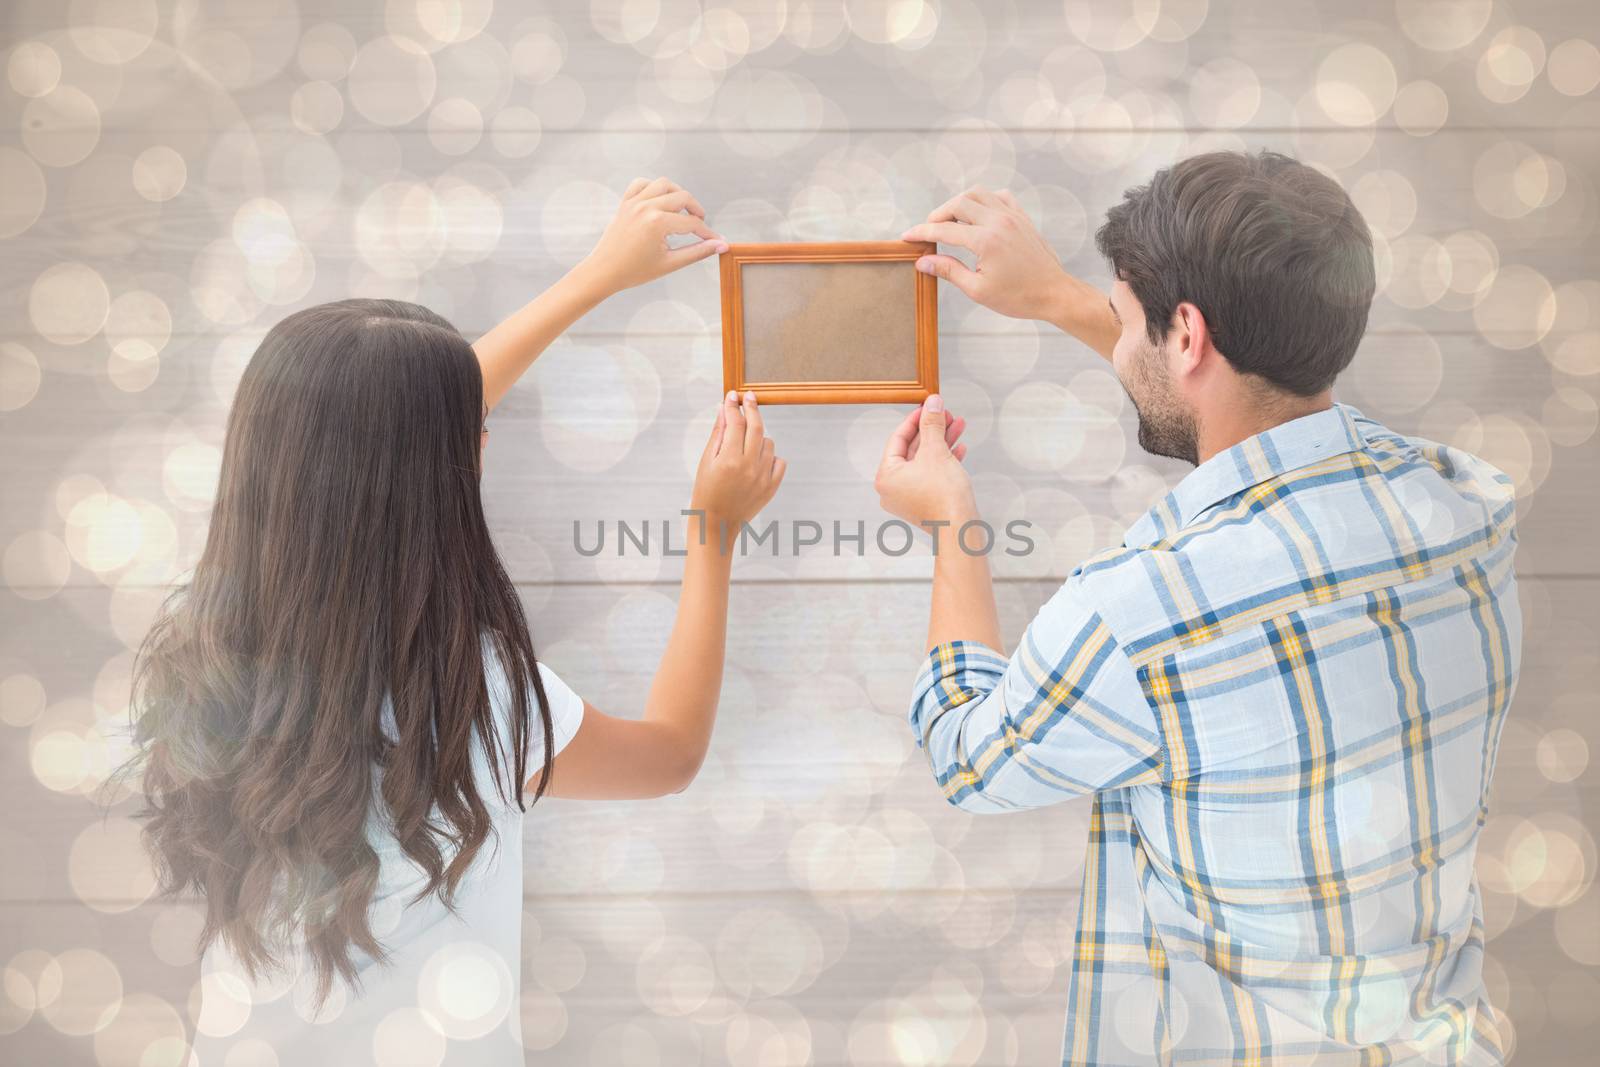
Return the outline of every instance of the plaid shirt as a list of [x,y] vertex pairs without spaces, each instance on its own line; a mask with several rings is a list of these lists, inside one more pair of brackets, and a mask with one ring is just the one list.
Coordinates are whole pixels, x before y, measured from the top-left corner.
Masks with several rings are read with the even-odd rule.
[[1039,611],[1010,660],[976,641],[935,646],[915,686],[910,723],[949,802],[972,812],[1011,812],[1092,793],[1088,847],[1070,976],[1063,1062],[1070,1065],[1502,1063],[1501,1045],[1481,974],[1484,926],[1473,862],[1503,720],[1515,683],[1522,631],[1512,564],[1515,542],[1513,490],[1505,474],[1460,450],[1397,435],[1342,404],[1259,433],[1200,465],[1130,529],[1123,545],[1086,560]]

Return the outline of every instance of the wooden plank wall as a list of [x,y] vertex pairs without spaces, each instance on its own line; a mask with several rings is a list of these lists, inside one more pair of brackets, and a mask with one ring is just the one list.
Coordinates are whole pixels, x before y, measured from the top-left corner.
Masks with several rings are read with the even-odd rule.
[[[167,1063],[159,1039],[193,1022],[192,908],[151,903],[123,810],[102,826],[88,801],[125,708],[128,659],[162,590],[201,546],[229,396],[257,337],[287,310],[347,295],[391,295],[426,302],[474,336],[548,284],[590,246],[630,178],[667,174],[698,194],[722,234],[741,241],[889,238],[968,184],[1014,189],[1073,271],[1106,282],[1091,236],[1105,209],[1159,166],[1209,147],[1274,148],[1323,165],[1351,189],[1378,236],[1382,288],[1362,350],[1337,393],[1397,429],[1460,443],[1501,464],[1520,484],[1526,665],[1505,738],[1480,863],[1491,937],[1490,982],[1526,1064],[1568,1062],[1599,1040],[1600,894],[1594,889],[1600,568],[1595,557],[1600,288],[1593,248],[1600,216],[1600,20],[1582,0],[1437,4],[1416,0],[861,2],[320,2],[11,0],[0,19],[6,79],[0,86],[0,448],[0,802],[0,1060],[15,1063]],[[978,821],[940,803],[902,720],[923,632],[928,554],[793,552],[737,564],[724,707],[708,768],[685,795],[649,804],[544,803],[529,820],[523,1016],[534,1061],[566,1064],[1046,1064],[1057,1057],[1086,819],[1083,805]],[[573,524],[675,519],[719,391],[716,268],[708,262],[612,300],[560,341],[494,415],[485,490],[501,552],[524,594],[542,655],[594,704],[625,714],[639,708],[672,612],[677,561],[574,551]],[[970,420],[971,464],[988,515],[1032,521],[1036,552],[999,561],[1004,630],[1011,641],[1080,557],[1111,542],[1184,471],[1138,452],[1131,411],[1106,367],[1067,337],[984,312],[942,286],[943,391]],[[877,525],[871,470],[894,411],[844,407],[767,412],[790,476],[766,517]]]

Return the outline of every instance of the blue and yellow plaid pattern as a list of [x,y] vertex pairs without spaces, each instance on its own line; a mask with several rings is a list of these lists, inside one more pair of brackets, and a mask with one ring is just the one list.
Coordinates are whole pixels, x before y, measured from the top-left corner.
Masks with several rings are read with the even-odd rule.
[[1006,812],[1092,794],[1089,842],[1070,977],[1063,1064],[1100,1066],[1145,1064],[1496,1064],[1504,1057],[1482,977],[1484,931],[1474,863],[1502,723],[1516,680],[1522,630],[1513,570],[1516,503],[1507,476],[1457,449],[1398,435],[1342,404],[1259,433],[1200,465],[1130,529],[1123,545],[1086,560],[1039,611],[1010,660],[976,641],[935,646],[915,686],[910,722],[950,803],[974,812]]

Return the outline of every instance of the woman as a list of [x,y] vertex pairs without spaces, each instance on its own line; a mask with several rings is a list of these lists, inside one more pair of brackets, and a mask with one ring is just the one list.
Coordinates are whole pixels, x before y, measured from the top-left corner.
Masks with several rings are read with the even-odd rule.
[[[294,313],[267,334],[244,373],[230,414],[219,486],[206,545],[190,582],[171,597],[140,651],[135,676],[135,730],[150,845],[166,894],[195,889],[204,896],[202,1004],[195,1050],[200,1064],[521,1063],[519,1005],[523,797],[644,798],[683,790],[705,756],[720,690],[731,552],[719,550],[718,525],[744,522],[771,499],[784,474],[752,396],[724,398],[694,478],[681,599],[668,645],[639,720],[600,713],[536,660],[522,606],[489,536],[479,492],[486,415],[551,341],[603,298],[726,250],[693,196],[662,178],[634,181],[594,250],[562,280],[471,346],[444,319],[410,303],[346,300]],[[700,242],[669,249],[668,234],[697,234]]]

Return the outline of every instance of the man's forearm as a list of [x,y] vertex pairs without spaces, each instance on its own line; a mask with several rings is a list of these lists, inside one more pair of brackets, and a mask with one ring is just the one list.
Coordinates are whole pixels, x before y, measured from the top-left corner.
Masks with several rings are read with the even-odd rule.
[[473,346],[482,367],[485,404],[492,409],[546,348],[581,317],[609,295],[585,263],[580,263],[549,288],[480,338]]
[[1043,317],[1058,328],[1076,338],[1110,362],[1120,331],[1113,318],[1107,295],[1093,286],[1069,274],[1063,274],[1062,279],[1055,289],[1055,296]]
[[953,521],[942,531],[936,556],[927,646],[929,650],[942,643],[958,640],[978,641],[1000,652],[1001,648],[997,608],[987,554],[969,554],[961,547],[959,533],[962,524],[976,518],[975,512]]

